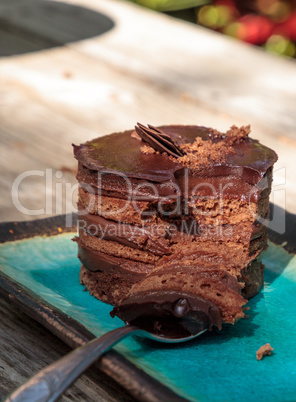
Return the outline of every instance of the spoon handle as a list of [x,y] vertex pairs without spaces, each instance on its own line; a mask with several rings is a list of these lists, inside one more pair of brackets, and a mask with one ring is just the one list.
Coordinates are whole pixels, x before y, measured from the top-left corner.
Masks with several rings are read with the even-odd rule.
[[109,350],[113,346],[121,340],[133,333],[138,332],[143,332],[139,328],[127,325],[113,330],[81,346],[54,363],[43,369],[9,396],[5,402],[54,402],[71,384],[81,374],[96,360]]

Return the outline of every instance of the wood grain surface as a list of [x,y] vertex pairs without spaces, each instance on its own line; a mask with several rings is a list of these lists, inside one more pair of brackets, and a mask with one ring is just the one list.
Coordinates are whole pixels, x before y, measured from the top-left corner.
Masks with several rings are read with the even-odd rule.
[[[10,393],[34,374],[49,364],[57,360],[69,352],[71,349],[34,320],[26,316],[15,307],[0,298],[0,342],[1,346],[0,359],[0,400],[3,401]],[[98,401],[118,401],[131,402],[135,400],[107,376],[98,370],[91,367],[63,395],[59,400],[64,402],[75,401],[85,401],[89,402]]]
[[[67,0],[63,2],[30,0],[2,0],[0,6],[0,160],[1,176],[0,221],[28,220],[72,211],[75,207],[75,176],[76,162],[73,158],[71,143],[77,144],[108,133],[129,129],[138,121],[155,125],[170,123],[196,124],[210,126],[222,130],[228,129],[232,124],[240,125],[251,124],[253,136],[277,151],[280,159],[276,166],[272,202],[296,214],[296,190],[294,174],[296,143],[296,62],[278,58],[261,50],[187,23],[175,20],[168,16],[152,12],[124,1],[114,0]],[[3,398],[32,374],[68,351],[67,347],[37,324],[0,300],[0,337],[1,341],[0,364],[0,394]],[[62,400],[89,401],[131,400],[107,380],[90,370],[65,395]],[[12,185],[21,173],[33,171],[20,182],[17,196],[24,209],[17,208],[12,199]],[[25,213],[23,209],[41,210],[35,214]]]
[[[5,173],[0,176],[2,191],[0,220],[25,220],[75,209],[70,190],[66,195],[66,182],[75,185],[74,173],[77,162],[73,159],[71,143],[79,143],[107,133],[132,128],[137,121],[154,124],[177,123],[201,124],[223,130],[234,124],[251,124],[253,136],[279,153],[279,160],[275,169],[276,189],[274,202],[295,213],[294,158],[296,146],[296,95],[296,61],[281,59],[208,30],[149,11],[124,1],[100,0],[53,2],[30,0],[25,2],[5,1],[0,7],[0,27],[10,38],[10,53],[15,48],[16,55],[0,58],[0,68],[1,168]],[[25,208],[44,211],[31,215],[18,210],[12,202],[11,192],[12,184],[21,173],[30,170],[44,171],[44,177],[32,175],[22,181],[19,187],[19,200]],[[94,36],[96,22],[104,24],[105,33]],[[45,169],[53,169],[53,185],[45,180]],[[63,195],[56,199],[56,183],[62,185]],[[46,203],[46,194],[53,204],[52,210]],[[18,53],[23,45],[23,55]],[[1,43],[7,44],[5,37]]]

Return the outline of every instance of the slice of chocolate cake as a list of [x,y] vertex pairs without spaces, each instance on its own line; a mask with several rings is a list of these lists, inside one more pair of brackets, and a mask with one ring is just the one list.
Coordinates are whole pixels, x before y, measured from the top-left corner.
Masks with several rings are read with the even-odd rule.
[[[189,317],[205,317],[209,327],[213,325],[220,327],[222,322],[233,323],[244,316],[243,310],[248,298],[258,293],[263,284],[263,267],[261,260],[267,241],[267,228],[265,223],[268,218],[273,165],[277,159],[275,152],[248,137],[250,127],[238,128],[234,126],[225,134],[205,127],[172,125],[155,128],[138,124],[135,130],[118,133],[98,138],[74,148],[74,154],[79,163],[77,178],[80,184],[78,205],[79,219],[78,255],[82,263],[80,280],[96,298],[116,306],[113,313],[128,322],[139,322],[142,316],[159,317],[175,316],[184,321]],[[150,325],[156,330],[159,326],[159,318]]]

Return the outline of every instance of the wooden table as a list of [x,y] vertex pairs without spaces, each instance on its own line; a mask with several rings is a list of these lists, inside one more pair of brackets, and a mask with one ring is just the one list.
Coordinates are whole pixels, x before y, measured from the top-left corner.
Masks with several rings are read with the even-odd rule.
[[[296,61],[282,59],[213,32],[144,9],[124,1],[108,0],[67,0],[63,2],[30,0],[2,0],[0,7],[0,84],[1,186],[0,219],[4,221],[33,219],[71,211],[75,206],[75,173],[76,163],[72,155],[71,143],[79,143],[107,133],[132,128],[137,121],[150,124],[183,123],[211,126],[221,130],[227,129],[233,124],[240,125],[251,124],[253,136],[277,151],[280,159],[275,168],[273,202],[296,214],[296,189],[294,185],[294,168],[296,144]],[[0,399],[38,370],[67,352],[67,347],[45,330],[2,300],[0,306],[0,336],[1,340],[0,363]],[[132,400],[129,396],[99,373],[89,370],[65,395],[61,400]],[[18,183],[18,209],[13,203],[11,193],[13,184],[21,173],[34,170]],[[35,211],[35,215],[23,212]]]

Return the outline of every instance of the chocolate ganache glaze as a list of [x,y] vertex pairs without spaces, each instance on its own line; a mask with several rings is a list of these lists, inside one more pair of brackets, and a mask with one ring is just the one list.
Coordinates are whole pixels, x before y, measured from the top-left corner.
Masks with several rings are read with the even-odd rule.
[[[131,136],[133,130],[121,133],[117,133],[101,137],[79,146],[74,145],[74,154],[76,158],[82,165],[91,170],[113,173],[119,172],[131,178],[142,179],[158,182],[164,182],[170,180],[175,180],[175,175],[177,171],[181,170],[185,167],[162,154],[145,154],[141,152],[140,148],[144,143]],[[231,175],[242,178],[251,184],[256,184],[264,175],[267,170],[274,164],[277,159],[275,152],[267,147],[260,144],[259,141],[248,138],[238,144],[234,144],[235,153],[228,156],[224,164],[213,165],[202,172],[203,176],[218,176]],[[197,136],[207,141],[211,139],[211,132],[207,127],[191,126],[170,125],[168,126],[160,126],[161,130],[172,137],[176,143],[193,143]]]
[[[227,155],[223,163],[214,161],[196,175],[176,159],[160,153],[146,154],[141,151],[144,142],[134,137],[134,131],[130,130],[122,133],[117,133],[95,139],[79,146],[74,145],[74,154],[79,163],[79,169],[77,177],[80,183],[92,186],[94,194],[100,190],[100,194],[120,198],[130,198],[134,200],[148,201],[161,199],[166,202],[164,198],[184,194],[186,184],[190,195],[193,188],[198,187],[201,195],[207,196],[212,195],[212,188],[216,189],[216,196],[246,198],[246,193],[250,199],[256,201],[263,188],[254,188],[270,169],[277,159],[276,152],[262,145],[256,140],[247,137],[242,141],[232,145],[234,152]],[[177,144],[192,144],[198,137],[205,141],[218,142],[222,139],[213,139],[211,130],[205,127],[172,125],[160,127],[162,131],[171,136]],[[101,174],[98,184],[98,173]],[[153,183],[153,189],[149,184]],[[129,181],[128,186],[126,177]],[[231,181],[231,185],[227,184]]]
[[142,292],[135,294],[124,301],[119,306],[115,307],[110,314],[112,317],[117,316],[127,324],[134,325],[151,333],[168,338],[185,338],[198,333],[206,329],[211,329],[213,325],[221,329],[222,320],[219,308],[213,303],[199,296],[185,292],[179,291],[156,291],[154,292]]

